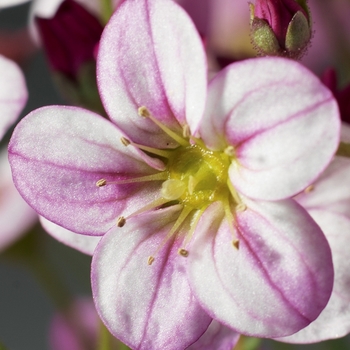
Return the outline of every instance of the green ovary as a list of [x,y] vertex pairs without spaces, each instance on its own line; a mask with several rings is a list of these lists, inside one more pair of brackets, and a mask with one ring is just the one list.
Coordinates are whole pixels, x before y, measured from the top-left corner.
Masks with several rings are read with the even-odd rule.
[[180,201],[179,203],[194,209],[202,209],[206,207],[211,203],[215,201],[227,201],[230,195],[230,191],[227,184],[228,180],[228,170],[232,160],[228,155],[223,152],[213,152],[202,146],[195,144],[196,145],[182,146],[175,150],[173,155],[169,160],[167,168],[168,172],[168,179],[162,184],[162,193],[165,199]]

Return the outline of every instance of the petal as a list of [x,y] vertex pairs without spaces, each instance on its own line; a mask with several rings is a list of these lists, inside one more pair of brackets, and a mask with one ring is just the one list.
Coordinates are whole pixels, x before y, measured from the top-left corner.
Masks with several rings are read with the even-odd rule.
[[0,225],[1,229],[0,234],[0,251],[2,251],[28,231],[34,224],[37,220],[37,215],[33,209],[25,202],[18,192],[13,183],[6,150],[2,150],[0,154],[0,176],[1,180],[0,189]]
[[331,163],[318,179],[306,190],[294,198],[303,206],[303,207],[309,211],[313,209],[323,210],[334,213],[343,214],[349,216],[350,204],[350,159],[345,157],[335,157]]
[[190,346],[187,350],[232,350],[237,343],[240,335],[231,329],[227,327],[215,320],[213,320],[206,331],[195,343]]
[[280,58],[259,58],[232,64],[212,81],[209,88],[207,109],[200,130],[201,135],[206,144],[213,149],[222,149],[229,145],[234,146],[236,159],[229,171],[231,181],[238,191],[251,198],[269,200],[283,199],[295,194],[310,184],[327,166],[338,146],[340,125],[338,107],[330,91],[308,70],[296,62]]
[[101,238],[98,236],[90,236],[78,234],[74,232],[68,230],[42,217],[40,217],[41,224],[45,230],[47,232],[53,237],[60,242],[64,244],[85,254],[92,256],[95,249]]
[[325,210],[315,209],[309,212],[324,232],[331,248],[334,267],[334,285],[331,297],[327,305],[318,318],[307,327],[287,338],[280,338],[281,341],[295,343],[305,343],[318,342],[329,339],[342,337],[346,335],[350,332],[350,296],[349,292],[350,280],[350,251],[348,248],[348,243],[350,239],[350,218],[339,214],[335,214]]
[[[316,318],[325,306],[330,296],[333,284],[333,267],[329,246],[321,230],[301,206],[291,200],[278,202],[261,202],[245,201],[249,209],[236,213],[236,230],[231,229],[227,220],[222,220],[221,207],[218,203],[209,207],[199,222],[194,235],[194,241],[188,257],[189,278],[193,292],[206,311],[214,318],[241,333],[261,337],[273,337],[292,334],[306,326]],[[239,239],[239,250],[232,246],[232,233]]]
[[64,0],[36,0],[32,2],[31,10],[31,14],[30,14],[33,18],[36,16],[43,18],[50,18],[54,16],[57,10],[60,5]]
[[0,4],[0,8],[11,7],[9,6],[14,6],[30,1],[28,0],[2,0]]
[[115,224],[115,220],[120,216],[132,213],[157,198],[160,186],[158,181],[117,185],[108,185],[98,188],[95,182],[102,178],[112,182],[117,180],[153,174],[155,170],[146,165],[132,148],[123,146],[120,140],[121,135],[112,123],[91,112],[75,107],[52,106],[36,110],[21,121],[16,128],[9,145],[9,156],[15,184],[22,196],[38,213],[54,223],[74,232],[93,235],[102,235]]
[[142,0],[138,1],[126,1],[120,6],[106,27],[101,39],[97,64],[98,72],[98,80],[102,101],[110,117],[133,141],[161,148],[168,148],[175,142],[162,132],[152,121],[144,119],[138,115],[138,108],[145,105],[153,116],[173,130],[182,134],[181,125],[188,123],[192,131],[196,130],[203,113],[206,93],[206,66],[205,55],[200,38],[187,14],[176,4],[171,1],[157,0]]
[[15,122],[26,103],[28,94],[24,77],[18,66],[13,62],[2,56],[0,56],[0,116],[1,114],[0,123],[0,139],[2,138],[10,126]]
[[[94,254],[92,265],[92,286],[95,303],[101,318],[113,335],[133,349],[142,349],[183,350],[203,334],[210,323],[211,319],[201,308],[191,292],[186,278],[185,267],[186,260],[177,253],[181,243],[171,239],[164,243],[164,239],[174,223],[179,213],[177,206],[131,218],[123,228],[113,229],[103,237]],[[156,252],[160,248],[152,265],[147,265],[147,258]]]

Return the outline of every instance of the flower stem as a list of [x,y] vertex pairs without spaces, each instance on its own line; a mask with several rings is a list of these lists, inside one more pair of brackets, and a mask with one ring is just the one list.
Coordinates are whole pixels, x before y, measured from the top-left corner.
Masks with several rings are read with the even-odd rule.
[[258,350],[261,343],[261,339],[257,338],[254,338],[241,335],[239,340],[237,344],[234,348],[234,350]]
[[101,0],[101,5],[102,9],[101,14],[102,12],[102,18],[103,24],[106,24],[109,20],[113,13],[113,6],[111,0]]
[[112,336],[111,334],[102,322],[101,320],[100,322],[100,327],[98,345],[97,350],[129,350],[131,349],[117,339]]

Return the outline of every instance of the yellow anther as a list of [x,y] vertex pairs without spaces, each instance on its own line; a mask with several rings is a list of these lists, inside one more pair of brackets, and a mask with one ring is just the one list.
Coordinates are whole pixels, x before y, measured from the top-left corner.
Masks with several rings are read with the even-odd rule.
[[149,256],[148,259],[148,265],[152,265],[153,261],[154,263],[155,258],[153,256]]
[[188,250],[187,250],[183,248],[182,248],[178,250],[178,254],[184,257],[188,257],[189,253]]
[[247,208],[246,204],[245,204],[241,202],[242,203],[239,203],[236,207],[236,211],[242,212],[246,210],[247,210]]
[[224,151],[225,154],[231,157],[234,157],[235,155],[235,151],[234,147],[230,145],[231,146],[226,147],[226,149]]
[[232,243],[232,244],[238,251],[239,247],[239,240],[233,240]]
[[312,185],[308,186],[304,191],[305,193],[309,193],[313,191],[314,190],[314,186]]
[[125,217],[121,216],[117,219],[117,226],[119,227],[123,227],[125,225],[126,221]]
[[121,141],[124,146],[127,146],[131,143],[130,140],[126,139],[128,138],[122,137],[121,136]]
[[140,107],[138,109],[138,114],[143,117],[148,118],[150,115],[150,113],[148,109],[144,106]]
[[183,137],[185,138],[189,138],[191,135],[190,129],[188,125],[186,123],[183,127]]
[[108,182],[104,179],[101,179],[97,181],[96,184],[97,187],[102,187],[106,185],[107,183]]

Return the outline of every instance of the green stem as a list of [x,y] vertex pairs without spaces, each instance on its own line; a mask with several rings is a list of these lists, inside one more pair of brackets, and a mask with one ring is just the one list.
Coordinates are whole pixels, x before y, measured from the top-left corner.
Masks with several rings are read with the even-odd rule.
[[235,347],[234,346],[234,350],[258,350],[261,343],[261,339],[257,338],[254,338],[241,335],[239,340]]
[[111,335],[111,334],[102,322],[103,321],[100,321],[100,325],[99,338],[98,343],[97,350],[130,350],[130,348]]
[[100,320],[100,324],[99,337],[97,350],[111,350],[111,339],[109,331],[107,329],[101,321]]
[[107,23],[112,15],[114,10],[113,9],[112,1],[110,0],[101,0],[102,16],[102,18],[103,24],[107,24]]

